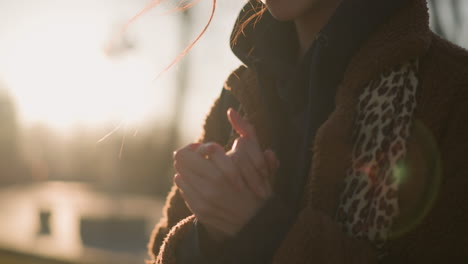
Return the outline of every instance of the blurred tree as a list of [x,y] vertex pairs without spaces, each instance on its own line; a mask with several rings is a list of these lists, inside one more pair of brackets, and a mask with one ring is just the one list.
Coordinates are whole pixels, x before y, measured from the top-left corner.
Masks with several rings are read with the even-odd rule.
[[[128,189],[135,189],[129,186],[139,185],[135,181],[135,174],[140,173],[146,183],[141,190],[145,192],[148,188],[152,188],[152,193],[158,195],[165,196],[172,185],[172,153],[179,145],[181,121],[185,109],[184,107],[189,87],[190,63],[190,56],[187,55],[177,62],[177,71],[175,93],[174,92],[172,115],[166,120],[169,120],[167,126],[158,126],[155,130],[157,138],[146,138],[147,148],[140,148],[140,153],[134,151],[135,145],[125,142],[125,152],[121,161],[114,163],[120,168],[115,172],[114,177],[117,177],[113,183],[111,189],[123,189],[117,185],[124,185]],[[190,42],[192,34],[192,26],[193,22],[190,8],[183,9],[193,4],[183,0],[169,3],[173,11],[181,11],[178,36],[178,41],[181,45],[179,50],[184,50]],[[117,39],[113,39],[111,46],[107,47],[106,51],[108,56],[115,58],[132,50],[137,46],[135,42],[130,40],[125,30],[122,32],[122,27],[118,27]],[[141,165],[137,167],[132,166],[131,160]],[[143,177],[149,174],[148,168],[151,172],[151,177]],[[161,128],[165,128],[166,133],[161,133]],[[127,174],[133,174],[129,178],[125,178]],[[165,134],[163,141],[161,138],[161,134]],[[148,154],[142,156],[142,153]]]
[[24,181],[27,177],[20,154],[18,146],[19,131],[16,112],[16,108],[11,97],[4,86],[0,85],[0,184],[9,184]]
[[32,179],[36,181],[53,180],[63,180],[67,173],[65,173],[63,169],[66,165],[64,161],[66,151],[63,150],[64,144],[58,134],[44,124],[37,123],[27,127],[23,127],[21,142],[21,144],[23,155],[29,167]]
[[17,146],[18,130],[16,111],[15,107],[11,98],[5,89],[0,89],[0,160],[4,161],[13,157],[17,156],[18,152]]

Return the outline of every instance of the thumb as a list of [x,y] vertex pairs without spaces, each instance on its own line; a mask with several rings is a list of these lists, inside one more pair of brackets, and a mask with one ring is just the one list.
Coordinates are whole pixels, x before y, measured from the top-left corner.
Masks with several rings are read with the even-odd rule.
[[227,116],[230,123],[234,130],[242,137],[248,137],[256,140],[256,135],[254,127],[247,121],[241,117],[239,113],[230,107],[227,112]]

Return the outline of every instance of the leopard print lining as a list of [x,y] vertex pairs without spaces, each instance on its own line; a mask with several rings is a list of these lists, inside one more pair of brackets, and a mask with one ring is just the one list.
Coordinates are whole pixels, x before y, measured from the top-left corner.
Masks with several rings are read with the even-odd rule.
[[379,251],[380,256],[384,255],[384,246],[394,219],[399,211],[397,198],[399,183],[396,173],[399,163],[406,154],[406,141],[408,137],[416,104],[415,96],[418,83],[417,73],[419,61],[415,60],[398,66],[369,83],[360,97],[353,132],[353,138],[354,146],[352,156],[352,165],[346,176],[340,204],[337,213],[337,218],[346,233],[356,238],[369,240]]

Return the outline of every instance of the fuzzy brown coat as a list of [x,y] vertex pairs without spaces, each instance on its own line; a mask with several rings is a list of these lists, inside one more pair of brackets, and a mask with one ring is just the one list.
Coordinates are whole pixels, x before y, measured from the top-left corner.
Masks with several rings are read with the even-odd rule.
[[[420,62],[415,121],[408,144],[408,151],[405,160],[408,172],[407,179],[401,185],[399,199],[401,213],[394,225],[391,239],[388,244],[389,255],[384,259],[384,263],[468,263],[468,159],[466,153],[468,146],[468,52],[438,37],[430,31],[427,5],[425,0],[409,0],[408,4],[368,39],[351,61],[336,95],[336,108],[318,131],[313,145],[314,155],[301,212],[274,256],[273,263],[281,264],[306,263],[378,263],[376,254],[368,242],[357,240],[343,233],[334,219],[346,170],[350,166],[352,149],[351,132],[359,95],[368,82],[387,69],[411,59],[418,58]],[[184,234],[191,226],[194,219],[177,190],[174,186],[165,205],[165,216],[155,228],[149,247],[152,261],[163,264],[176,264],[175,249]],[[269,146],[270,133],[264,129],[265,111],[258,100],[258,90],[255,72],[241,66],[226,82],[225,88],[232,91],[246,111],[247,117],[256,127],[262,146]],[[224,113],[218,110],[219,106],[216,102],[206,120],[203,141],[220,141],[217,126]]]

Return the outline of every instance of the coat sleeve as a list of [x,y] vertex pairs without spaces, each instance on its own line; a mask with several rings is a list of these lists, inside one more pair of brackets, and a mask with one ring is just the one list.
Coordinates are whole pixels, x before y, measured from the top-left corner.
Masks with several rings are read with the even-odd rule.
[[302,210],[276,254],[273,263],[277,264],[316,263],[328,263],[333,264],[346,263],[451,263],[467,258],[468,228],[468,192],[468,164],[466,154],[468,146],[468,108],[465,104],[468,100],[468,87],[457,93],[455,98],[451,98],[451,108],[447,115],[446,122],[439,125],[443,127],[442,135],[437,143],[437,150],[435,139],[428,136],[421,136],[426,144],[424,150],[431,146],[430,156],[436,154],[441,156],[443,169],[442,183],[429,187],[438,189],[438,197],[428,215],[422,220],[409,232],[391,242],[389,254],[386,258],[378,262],[375,250],[370,242],[353,238],[342,231],[340,225],[329,215],[313,208],[306,208]]
[[279,249],[274,256],[273,263],[276,264],[316,263],[345,264],[343,263],[355,264],[377,263],[377,258],[375,250],[368,241],[360,240],[351,237],[342,231],[341,226],[330,216],[320,211],[309,208],[305,208],[300,212]]
[[[176,227],[179,229],[185,222],[190,221],[191,212],[187,207],[181,195],[178,190],[178,188],[174,185],[166,199],[166,203],[163,209],[163,216],[159,223],[154,227],[148,246],[149,254],[151,259],[148,263],[155,263],[157,257],[160,252],[160,249],[163,244],[165,238],[170,232],[170,230]],[[181,220],[186,219],[185,221]]]
[[[166,199],[166,203],[163,209],[163,217],[153,230],[148,247],[150,259],[147,263],[176,263],[175,255],[176,247],[185,235],[193,228],[195,218],[187,207],[177,187],[174,185]],[[222,145],[227,141],[230,131],[230,126],[227,120],[226,112],[229,107],[235,107],[237,102],[229,92],[223,89],[222,93],[215,101],[210,111],[205,120],[204,129],[203,133],[198,141],[203,142],[216,142]]]

